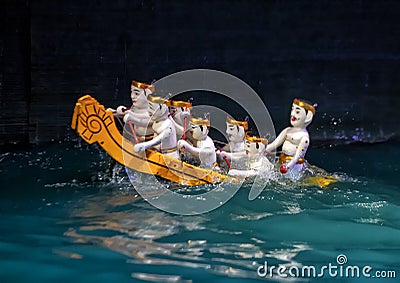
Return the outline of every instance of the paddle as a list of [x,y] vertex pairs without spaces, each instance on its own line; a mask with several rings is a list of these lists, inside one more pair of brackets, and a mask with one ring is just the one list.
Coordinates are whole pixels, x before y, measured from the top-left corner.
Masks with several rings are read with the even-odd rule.
[[139,142],[139,141],[136,134],[133,126],[131,121],[128,121],[128,123],[130,127],[132,134],[136,142],[137,145]]
[[[186,127],[187,129],[186,125],[187,117],[184,117],[183,126],[183,133],[181,138],[182,140],[186,140]],[[182,145],[181,150],[181,159],[182,161],[184,157],[184,153],[185,149]]]
[[[231,164],[226,156],[223,156],[223,158],[227,165],[229,170],[231,169]],[[222,150],[220,149],[219,149],[220,151]]]
[[186,140],[186,129],[187,131],[186,127],[187,128],[186,124],[187,120],[187,117],[185,117],[183,123],[183,134],[181,138],[182,140]]

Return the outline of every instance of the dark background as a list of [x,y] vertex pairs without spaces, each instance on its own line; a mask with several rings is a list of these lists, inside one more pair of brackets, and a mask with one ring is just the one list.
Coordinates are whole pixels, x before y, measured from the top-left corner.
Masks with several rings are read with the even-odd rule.
[[277,132],[288,125],[290,106],[294,97],[302,97],[319,104],[318,113],[310,129],[313,140],[329,142],[333,140],[375,142],[398,136],[400,113],[400,1],[189,1],[143,1],[121,0],[56,1],[50,0],[0,0],[1,40],[0,45],[0,144],[22,144],[61,140],[74,135],[69,128],[75,100],[88,92],[109,107],[129,102],[130,84],[132,79],[148,82],[185,69],[208,68],[227,72],[247,82],[261,97],[266,104],[275,123]]

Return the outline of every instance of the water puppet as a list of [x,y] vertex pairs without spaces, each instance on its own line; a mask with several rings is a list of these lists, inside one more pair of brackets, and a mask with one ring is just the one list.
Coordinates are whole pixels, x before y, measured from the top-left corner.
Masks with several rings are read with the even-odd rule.
[[153,129],[151,128],[151,124],[150,117],[148,111],[149,104],[148,101],[148,96],[154,93],[155,89],[153,85],[143,83],[135,81],[132,81],[131,88],[131,93],[132,107],[118,106],[116,110],[109,108],[118,118],[123,118],[124,123],[132,123],[136,135],[140,142],[141,141],[151,139],[153,134]]
[[[262,176],[268,176],[272,172],[274,168],[273,164],[269,161],[265,155],[265,151],[268,141],[266,138],[262,138],[246,134],[245,147],[245,153],[240,156],[242,162],[245,161],[245,169],[230,169],[228,175],[240,177],[253,177],[257,175]],[[227,153],[222,153],[222,155],[229,154]]]
[[193,144],[191,144],[185,140],[182,139],[178,141],[178,148],[187,150],[193,156],[200,161],[200,167],[205,168],[212,169],[217,167],[216,159],[216,155],[214,143],[212,139],[208,136],[210,124],[210,119],[205,119],[190,117],[190,130],[193,142]]
[[154,137],[150,140],[138,143],[134,147],[134,151],[140,153],[144,152],[147,149],[154,147],[158,151],[164,155],[167,155],[174,158],[179,159],[179,154],[176,145],[177,145],[176,132],[175,127],[173,123],[169,117],[169,112],[168,107],[164,104],[165,100],[162,98],[150,95],[148,95],[149,105],[148,111],[154,133]]
[[[246,151],[245,140],[245,134],[248,129],[248,121],[239,121],[227,116],[226,125],[227,126],[226,131],[227,136],[228,140],[228,145],[217,151],[217,155],[219,163],[224,162],[221,160],[228,160],[230,169],[237,167],[235,166],[240,164],[240,159],[245,156]],[[235,161],[232,164],[231,161]]]
[[170,117],[171,119],[174,124],[176,131],[177,138],[178,140],[184,137],[183,139],[185,139],[186,132],[188,129],[187,125],[189,124],[188,121],[191,115],[192,104],[189,102],[172,100],[168,100],[164,103],[169,107]]
[[282,145],[282,151],[279,157],[280,170],[284,175],[290,170],[295,170],[298,172],[302,171],[305,161],[305,155],[310,144],[309,134],[307,130],[307,127],[312,121],[316,111],[315,109],[316,105],[313,105],[303,100],[298,99],[294,99],[290,115],[290,120],[291,126],[284,129],[272,143],[267,146],[266,151],[273,151]]

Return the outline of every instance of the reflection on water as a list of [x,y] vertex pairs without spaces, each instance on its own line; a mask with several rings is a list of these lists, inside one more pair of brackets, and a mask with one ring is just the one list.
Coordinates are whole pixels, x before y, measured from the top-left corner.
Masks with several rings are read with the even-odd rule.
[[[70,217],[74,221],[70,224],[81,223],[81,225],[69,229],[64,234],[79,243],[100,245],[129,257],[128,263],[159,266],[159,265],[183,267],[201,269],[213,274],[242,278],[257,278],[256,268],[263,259],[273,259],[290,264],[301,265],[295,260],[297,253],[313,249],[306,244],[297,243],[271,251],[267,249],[268,243],[264,240],[251,237],[247,238],[248,232],[234,226],[228,227],[216,224],[211,213],[194,216],[180,216],[163,212],[150,206],[133,192],[122,192],[118,191],[99,194],[94,196],[87,197],[71,208]],[[301,212],[298,203],[281,201],[282,208],[275,213],[265,212],[242,214],[229,213],[232,223],[236,221],[257,221],[278,214],[292,214]],[[173,275],[137,273],[132,273],[133,278],[159,282],[187,282],[178,274]],[[223,241],[214,240],[222,237]]]
[[[257,264],[254,259],[264,258],[264,251],[255,243],[216,243],[210,242],[206,239],[189,239],[184,242],[168,241],[168,236],[207,229],[207,224],[210,220],[208,215],[190,216],[192,217],[172,215],[153,208],[137,198],[135,203],[135,196],[116,194],[111,196],[107,194],[97,196],[87,199],[71,211],[71,218],[85,222],[80,227],[70,229],[64,234],[79,243],[87,243],[101,245],[131,258],[129,262],[135,264],[164,265],[195,268],[200,268],[213,273],[242,278],[256,278],[255,268]],[[181,282],[180,274],[170,277],[163,277],[164,275],[136,273],[132,277],[160,282]],[[229,234],[230,231],[214,229],[213,233]]]
[[[265,260],[275,265],[280,264],[288,267],[304,265],[302,257],[309,252],[314,252],[316,247],[306,241],[289,240],[281,234],[281,239],[276,234],[282,233],[275,225],[278,218],[300,215],[306,219],[310,212],[320,210],[318,218],[324,218],[325,213],[333,209],[337,210],[333,219],[340,219],[341,211],[351,211],[351,217],[346,216],[343,220],[358,223],[379,224],[378,216],[383,208],[387,205],[385,201],[371,200],[371,196],[360,192],[335,188],[330,191],[323,191],[315,187],[294,188],[276,187],[276,185],[267,187],[254,203],[244,202],[250,188],[242,188],[232,201],[216,211],[196,216],[183,216],[166,213],[150,206],[133,190],[110,190],[84,198],[70,209],[71,228],[64,233],[77,243],[101,246],[129,257],[127,262],[135,265],[162,266],[172,267],[167,274],[154,272],[157,268],[148,273],[144,272],[133,272],[131,276],[137,279],[155,282],[191,282],[192,278],[182,277],[181,271],[173,272],[175,268],[199,269],[215,275],[250,279],[259,279],[256,271],[258,266]],[[325,235],[321,242],[329,241],[330,236]],[[115,183],[121,186],[121,179]],[[285,222],[280,223],[288,228]],[[68,256],[79,257],[75,254]],[[248,205],[252,207],[250,211]]]

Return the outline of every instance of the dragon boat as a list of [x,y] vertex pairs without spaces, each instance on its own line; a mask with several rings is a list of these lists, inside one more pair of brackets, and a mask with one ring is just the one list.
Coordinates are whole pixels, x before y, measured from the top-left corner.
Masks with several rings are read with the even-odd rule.
[[[153,149],[149,149],[142,153],[136,153],[134,150],[134,142],[129,139],[127,135],[123,135],[117,126],[113,112],[108,110],[95,99],[88,94],[78,99],[74,109],[71,126],[83,140],[89,144],[98,143],[114,160],[130,169],[147,174],[151,174],[184,186],[194,186],[206,184],[214,184],[225,181],[238,181],[235,177],[230,176],[208,169],[198,167],[174,158],[165,155]],[[339,180],[333,176],[321,176],[307,176],[302,184],[325,188]]]

